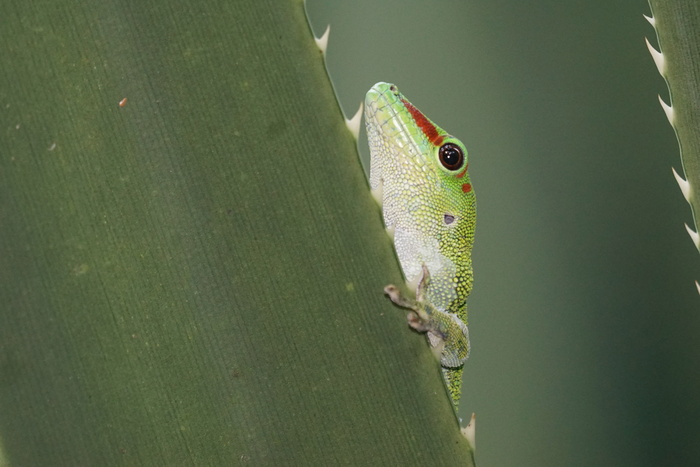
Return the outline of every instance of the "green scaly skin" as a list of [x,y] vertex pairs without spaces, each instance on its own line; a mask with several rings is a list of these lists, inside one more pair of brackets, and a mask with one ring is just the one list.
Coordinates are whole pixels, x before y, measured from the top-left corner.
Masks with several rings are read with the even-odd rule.
[[365,119],[371,155],[370,183],[373,193],[382,206],[385,225],[394,238],[396,252],[409,287],[416,290],[416,300],[403,297],[395,286],[390,285],[384,290],[397,305],[411,310],[408,316],[409,325],[418,331],[426,333],[431,346],[439,356],[448,392],[456,413],[460,398],[463,366],[469,354],[466,301],[472,287],[473,277],[471,257],[476,217],[476,203],[467,168],[467,151],[463,144],[430,121],[400,93],[395,85],[379,82],[368,91],[365,101]]

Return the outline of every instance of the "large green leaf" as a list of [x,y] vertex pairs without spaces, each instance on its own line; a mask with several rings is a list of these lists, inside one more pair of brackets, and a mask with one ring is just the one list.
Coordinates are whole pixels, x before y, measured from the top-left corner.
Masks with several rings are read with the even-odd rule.
[[352,464],[357,465],[447,465],[467,460],[467,443],[459,434],[434,361],[422,336],[408,332],[404,316],[380,295],[383,285],[402,278],[358,161],[353,139],[345,127],[299,1],[107,2],[41,0],[4,6],[0,27],[3,49],[0,85],[2,132],[0,152],[0,437],[2,457],[13,465],[207,464],[296,465]]
[[698,217],[700,210],[700,175],[700,85],[698,81],[700,74],[700,3],[692,1],[664,1],[650,0],[653,14],[651,21],[655,28],[662,53],[650,48],[660,72],[667,82],[671,99],[669,104],[664,103],[665,110],[674,129],[679,143],[684,174],[688,181],[679,178],[679,183],[685,197],[692,209],[695,223],[694,231],[687,227],[695,245],[700,251],[700,238],[697,234],[699,224]]

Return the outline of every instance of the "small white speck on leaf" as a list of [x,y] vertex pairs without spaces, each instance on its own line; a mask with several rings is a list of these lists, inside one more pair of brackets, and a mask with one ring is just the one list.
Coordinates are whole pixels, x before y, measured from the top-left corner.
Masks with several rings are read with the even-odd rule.
[[470,445],[472,452],[475,452],[475,436],[476,418],[473,412],[471,418],[467,426],[460,430],[463,436],[466,438]]
[[671,126],[674,126],[675,112],[672,106],[665,103],[662,98],[658,96],[659,101],[661,106],[664,111]]
[[685,227],[694,244],[696,248],[700,249],[700,235],[686,224],[685,223]]
[[687,202],[690,202],[691,188],[689,182],[681,177],[675,170],[672,166],[672,171],[675,178],[681,190],[683,195]]
[[345,119],[346,126],[350,131],[356,141],[358,140],[363,109],[363,103],[361,103],[356,113],[353,117],[349,119]]
[[324,57],[325,57],[327,48],[329,35],[330,31],[330,25],[328,25],[325,31],[321,37],[319,38],[315,38],[315,41],[317,46],[321,51]]
[[666,66],[665,62],[665,58],[662,52],[658,51],[651,45],[649,41],[645,38],[646,45],[657,67],[657,69],[662,76],[665,76]]

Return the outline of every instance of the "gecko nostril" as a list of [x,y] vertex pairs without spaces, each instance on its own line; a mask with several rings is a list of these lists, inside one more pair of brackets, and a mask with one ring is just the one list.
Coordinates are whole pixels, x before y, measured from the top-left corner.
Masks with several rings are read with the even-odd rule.
[[455,219],[455,216],[448,214],[444,214],[444,220],[445,224],[449,225],[453,223]]

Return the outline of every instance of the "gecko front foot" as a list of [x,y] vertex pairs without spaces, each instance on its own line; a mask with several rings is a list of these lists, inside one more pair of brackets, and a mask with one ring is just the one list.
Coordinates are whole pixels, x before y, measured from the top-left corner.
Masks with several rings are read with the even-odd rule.
[[407,315],[408,324],[414,329],[419,332],[428,332],[431,328],[426,324],[430,321],[429,317],[425,311],[422,303],[418,301],[410,299],[402,295],[398,288],[394,284],[389,284],[384,289],[385,294],[389,296],[393,303],[400,307],[412,310]]
[[457,368],[464,364],[469,354],[470,347],[468,329],[465,323],[455,314],[439,310],[426,299],[426,293],[430,280],[430,275],[425,263],[422,267],[422,276],[418,284],[415,300],[404,297],[395,285],[386,286],[384,291],[397,306],[411,310],[407,315],[408,324],[418,332],[426,332],[431,346],[436,352],[442,366],[446,368]]

